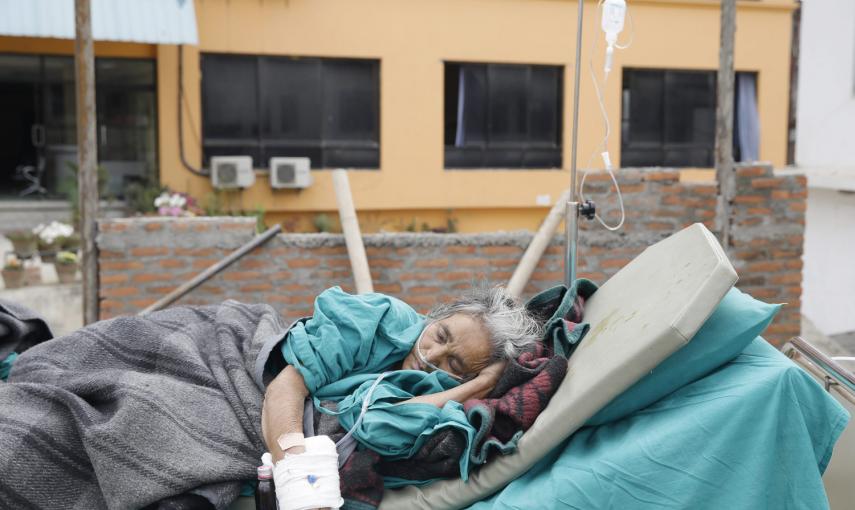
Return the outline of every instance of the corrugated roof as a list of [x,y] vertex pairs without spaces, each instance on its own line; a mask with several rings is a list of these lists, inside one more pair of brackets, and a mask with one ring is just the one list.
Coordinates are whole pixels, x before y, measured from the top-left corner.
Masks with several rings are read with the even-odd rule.
[[[165,44],[198,44],[198,39],[194,5],[193,0],[91,0],[93,37],[97,40]],[[71,39],[75,38],[74,25],[74,0],[0,0],[0,35]]]

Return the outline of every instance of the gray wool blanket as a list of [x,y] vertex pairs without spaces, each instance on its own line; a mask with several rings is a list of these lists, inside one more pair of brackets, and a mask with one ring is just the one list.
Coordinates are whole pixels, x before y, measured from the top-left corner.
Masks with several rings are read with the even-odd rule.
[[268,305],[247,305],[231,301],[216,306],[173,308],[140,317],[122,317],[93,324],[69,335],[37,345],[18,357],[7,384],[0,384],[0,508],[77,509],[134,509],[186,491],[201,494],[221,509],[237,496],[241,480],[254,479],[264,448],[260,419],[263,391],[253,375],[262,346],[273,337],[281,337],[287,329],[279,314]]

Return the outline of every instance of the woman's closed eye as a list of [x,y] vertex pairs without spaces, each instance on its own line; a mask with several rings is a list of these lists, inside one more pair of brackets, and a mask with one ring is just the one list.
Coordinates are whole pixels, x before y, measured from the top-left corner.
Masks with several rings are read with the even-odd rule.
[[448,341],[448,337],[449,337],[447,329],[444,325],[440,325],[438,329],[437,335],[437,339],[438,343],[442,344],[446,344]]
[[457,357],[453,357],[448,360],[448,365],[452,373],[453,373],[459,376],[464,376],[466,370],[462,362]]

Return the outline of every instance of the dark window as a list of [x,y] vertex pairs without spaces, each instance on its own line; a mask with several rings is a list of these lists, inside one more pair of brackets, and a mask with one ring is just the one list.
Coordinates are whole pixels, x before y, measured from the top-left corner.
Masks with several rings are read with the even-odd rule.
[[98,118],[98,158],[108,174],[108,188],[111,193],[121,195],[130,182],[156,183],[157,148],[155,63],[151,60],[105,58],[96,60],[96,114]]
[[256,167],[266,167],[269,158],[279,156],[309,157],[313,168],[339,167],[379,168],[379,62],[371,60],[352,60],[206,54],[202,56],[203,124],[203,140],[205,163],[214,155],[251,155]]
[[562,105],[562,67],[556,66],[445,63],[445,168],[557,168],[561,166]]
[[[0,196],[61,197],[66,196],[74,179],[73,167],[77,160],[74,62],[72,57],[43,55],[0,55],[0,131]],[[106,194],[122,199],[127,185],[133,182],[153,183],[157,181],[156,108],[156,77],[154,61],[149,59],[97,58],[95,62],[98,151],[99,165],[106,170]]]
[[[714,167],[716,90],[716,71],[695,71],[623,69],[621,166]],[[739,147],[735,131],[734,142],[734,158],[739,161]]]

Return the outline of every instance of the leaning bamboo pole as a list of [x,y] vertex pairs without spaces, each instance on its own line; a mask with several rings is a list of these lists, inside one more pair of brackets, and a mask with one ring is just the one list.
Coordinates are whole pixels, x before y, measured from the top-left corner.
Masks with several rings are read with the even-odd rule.
[[138,315],[144,315],[165,308],[184,296],[207,281],[214,276],[224,270],[247,254],[271,239],[281,231],[281,225],[277,224],[258,235],[248,242],[221,260],[210,266],[206,269],[165,296],[138,313]]
[[350,188],[347,172],[343,168],[332,171],[333,183],[339,210],[340,219],[353,274],[356,292],[360,294],[373,292],[373,286],[366,254],[362,240]]

